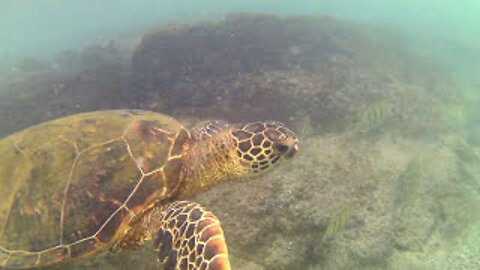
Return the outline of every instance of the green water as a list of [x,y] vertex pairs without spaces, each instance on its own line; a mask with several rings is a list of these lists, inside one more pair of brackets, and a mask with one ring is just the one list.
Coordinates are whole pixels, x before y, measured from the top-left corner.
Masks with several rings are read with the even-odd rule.
[[[4,65],[10,65],[17,60],[25,57],[48,58],[64,50],[84,46],[121,35],[143,31],[168,22],[179,20],[194,21],[218,18],[229,12],[247,11],[254,12],[262,12],[285,15],[300,14],[320,14],[356,22],[371,24],[394,29],[406,37],[405,43],[401,45],[419,55],[434,59],[445,68],[449,69],[467,85],[472,81],[476,86],[480,83],[478,78],[480,55],[480,37],[478,33],[480,25],[480,2],[472,0],[454,2],[445,0],[429,1],[377,1],[373,0],[363,1],[275,1],[271,0],[261,1],[196,1],[192,2],[180,1],[152,1],[148,0],[128,1],[105,0],[92,2],[79,1],[41,0],[21,1],[5,0],[0,2],[0,58]],[[476,98],[474,90],[471,97]]]
[[[480,269],[480,118],[480,0],[453,1],[377,1],[373,0],[327,1],[249,1],[162,1],[146,0],[126,1],[2,0],[0,6],[0,81],[12,75],[20,80],[0,85],[0,137],[39,122],[81,111],[132,106],[195,119],[216,116],[237,120],[242,117],[279,118],[295,128],[301,139],[301,153],[294,163],[252,189],[244,183],[230,190],[225,186],[199,197],[198,201],[215,211],[224,225],[235,269]],[[110,40],[140,40],[141,36],[171,22],[206,22],[220,20],[230,12],[251,12],[273,14],[283,17],[309,15],[327,16],[343,27],[360,30],[361,50],[351,46],[333,51],[370,59],[365,66],[350,65],[348,61],[325,66],[339,68],[340,72],[322,73],[325,69],[308,69],[300,64],[288,70],[254,71],[227,85],[233,89],[275,89],[279,85],[293,85],[302,91],[294,94],[282,93],[282,98],[294,100],[293,104],[286,102],[264,114],[247,114],[256,106],[254,93],[233,109],[244,108],[246,112],[229,114],[211,105],[179,98],[140,90],[134,79],[122,90],[125,96],[119,97],[109,92],[97,98],[95,85],[74,74],[70,83],[46,83],[35,81],[46,74],[22,70],[20,63],[26,59],[50,61],[67,50],[80,50],[93,44],[106,44]],[[130,256],[118,255],[66,266],[54,266],[53,269],[81,269],[85,267],[107,269],[156,268],[155,255],[148,245],[142,252],[133,252]],[[329,95],[319,107],[312,97],[294,99],[298,95],[324,86],[334,92],[342,92],[341,96]],[[60,101],[52,104],[29,95],[47,87]],[[93,92],[67,92],[62,100],[62,89],[73,89],[82,83]],[[344,56],[339,53],[312,60],[331,63]],[[287,49],[294,55],[302,55],[304,47],[295,44]],[[366,98],[355,91],[355,83],[366,85]],[[354,86],[330,79],[338,73]],[[363,83],[371,75],[383,82]],[[218,105],[229,98],[218,93]],[[47,112],[37,109],[47,103],[51,111]],[[199,81],[202,86],[209,87],[215,83]],[[134,98],[146,94],[143,100],[133,102]],[[182,77],[175,89],[182,90]],[[245,88],[233,88],[247,81]],[[215,108],[202,111],[200,105]],[[181,100],[178,104],[161,104]],[[332,39],[345,39],[349,37],[339,36]]]
[[403,34],[411,37],[409,46],[423,54],[452,60],[456,59],[460,63],[464,61],[479,61],[478,49],[480,45],[480,38],[477,33],[480,20],[478,13],[480,3],[474,0],[467,0],[453,3],[452,1],[374,1],[270,1],[207,1],[151,1],[147,0],[129,1],[99,1],[91,2],[79,1],[41,0],[23,1],[5,0],[0,3],[0,28],[2,35],[0,57],[8,57],[20,55],[36,56],[51,53],[93,40],[101,36],[106,37],[134,29],[150,27],[176,19],[209,19],[229,12],[243,11],[265,12],[279,14],[322,14],[354,21],[384,25],[402,30]]

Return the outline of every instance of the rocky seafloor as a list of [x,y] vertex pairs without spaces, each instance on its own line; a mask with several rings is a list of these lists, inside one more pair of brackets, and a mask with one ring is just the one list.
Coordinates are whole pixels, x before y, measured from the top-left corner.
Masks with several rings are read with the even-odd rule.
[[[451,75],[432,59],[424,59],[402,49],[404,38],[393,31],[368,25],[360,25],[319,16],[280,17],[269,15],[238,13],[216,22],[178,23],[162,26],[141,37],[115,40],[82,49],[65,52],[49,63],[29,58],[16,66],[9,76],[2,76],[0,83],[0,137],[46,120],[84,111],[117,108],[147,109],[172,115],[190,122],[194,119],[222,118],[231,121],[266,119],[281,120],[294,128],[301,138],[301,151],[293,161],[263,178],[241,183],[224,183],[193,198],[211,210],[221,219],[229,246],[233,269],[475,269],[480,266],[479,234],[480,202],[480,139],[478,133],[480,120],[469,113]],[[103,269],[159,269],[155,254],[149,245],[137,251],[101,256],[48,269],[83,269],[88,266]]]

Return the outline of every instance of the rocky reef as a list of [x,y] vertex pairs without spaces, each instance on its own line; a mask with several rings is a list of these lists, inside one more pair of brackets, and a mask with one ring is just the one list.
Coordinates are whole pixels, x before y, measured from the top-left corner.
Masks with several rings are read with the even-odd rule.
[[[474,235],[480,209],[479,139],[476,132],[459,132],[467,123],[478,123],[478,119],[470,117],[449,73],[428,59],[421,59],[402,49],[403,37],[394,31],[368,25],[360,25],[320,16],[283,17],[238,12],[219,21],[195,23],[173,23],[159,28],[130,43],[129,49],[122,49],[121,40],[61,54],[52,64],[36,64],[0,81],[0,136],[42,121],[82,111],[115,108],[133,108],[159,111],[183,119],[223,118],[230,121],[246,121],[260,119],[276,119],[294,127],[301,137],[301,151],[293,162],[263,178],[243,183],[225,183],[194,198],[219,216],[224,227],[234,269],[435,269],[440,265],[456,269],[475,269],[475,240],[466,240],[465,235]],[[145,269],[157,269],[156,255],[148,246],[130,253],[101,256],[52,268],[83,269],[88,266],[104,269],[132,269],[140,265]]]

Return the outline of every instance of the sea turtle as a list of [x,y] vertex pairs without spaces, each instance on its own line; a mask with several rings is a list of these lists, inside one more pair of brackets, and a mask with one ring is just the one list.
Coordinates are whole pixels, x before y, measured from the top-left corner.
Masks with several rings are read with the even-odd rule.
[[257,122],[233,125],[222,121],[205,121],[188,130],[175,119],[158,113],[136,110],[111,110],[78,114],[40,124],[0,140],[0,268],[31,268],[81,258],[107,250],[115,251],[139,247],[144,241],[152,240],[160,261],[166,264],[164,269],[230,269],[226,244],[221,226],[216,216],[198,204],[184,200],[222,180],[250,178],[268,171],[283,160],[291,158],[298,151],[298,141],[294,133],[278,122]]

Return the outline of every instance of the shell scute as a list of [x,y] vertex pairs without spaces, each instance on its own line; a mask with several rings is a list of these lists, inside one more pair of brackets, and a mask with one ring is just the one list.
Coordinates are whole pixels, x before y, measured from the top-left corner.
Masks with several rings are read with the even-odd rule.
[[179,179],[182,166],[182,162],[181,158],[174,158],[169,160],[168,160],[166,164],[164,169],[165,179],[168,179],[167,184],[167,189],[173,191],[175,191],[178,184]]
[[[34,145],[34,150],[23,141],[25,151],[15,157],[2,157],[0,169],[0,190],[1,195],[0,202],[0,216],[5,218],[5,220],[0,219],[0,245],[5,236],[17,239],[17,241],[9,242],[8,248],[22,251],[25,246],[29,246],[31,251],[39,251],[59,243],[59,236],[61,208],[65,186],[65,176],[70,172],[70,165],[60,166],[64,163],[69,164],[75,159],[74,146],[62,140],[50,141],[44,144],[33,141],[30,135],[20,136]],[[38,231],[32,228],[48,228],[48,230]],[[48,150],[52,148],[57,148],[56,153]],[[5,174],[3,169],[12,171]]]
[[20,252],[12,252],[8,258],[6,265],[7,268],[16,268],[25,266],[30,267],[35,266],[38,259],[40,255],[38,253]]
[[67,190],[63,207],[64,214],[63,219],[63,243],[71,243],[95,234],[117,209],[119,209],[133,191],[136,185],[141,180],[141,173],[133,160],[129,155],[125,145],[121,139],[87,149],[77,160],[73,167]]
[[55,248],[43,251],[40,255],[39,265],[50,263],[60,262],[61,261],[69,256],[69,249],[66,247],[57,247]]
[[127,202],[126,206],[135,213],[137,213],[141,211],[146,203],[151,201],[162,196],[166,190],[165,189],[165,181],[162,170],[152,174],[144,176],[143,180],[139,185],[137,189],[132,195]]
[[[98,232],[96,237],[103,243],[106,244],[110,242],[114,237],[116,235],[117,231],[120,227],[121,223],[122,223],[130,213],[123,207],[113,214],[108,222],[105,222],[105,224]],[[127,220],[129,220],[133,217],[131,217]]]
[[[75,115],[44,123],[12,135],[0,141],[0,226],[0,265],[19,267],[41,266],[68,259],[81,257],[92,254],[109,245],[124,232],[133,216],[139,213],[156,198],[168,193],[168,188],[176,186],[178,180],[176,166],[178,158],[169,160],[173,148],[178,154],[186,136],[178,136],[184,127],[171,117],[151,112],[118,110],[119,111],[102,111]],[[163,176],[165,169],[172,180]]]
[[92,237],[79,242],[75,243],[70,246],[70,253],[72,258],[76,258],[83,257],[86,255],[93,253],[97,250],[99,250],[102,246],[99,241],[95,238]]

